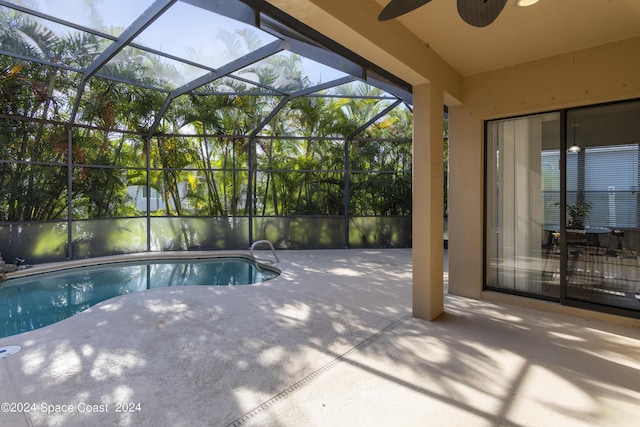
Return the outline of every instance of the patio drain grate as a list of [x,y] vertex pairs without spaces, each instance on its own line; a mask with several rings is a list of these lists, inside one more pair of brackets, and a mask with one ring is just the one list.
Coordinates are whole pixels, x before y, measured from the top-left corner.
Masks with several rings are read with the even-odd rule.
[[248,412],[227,426],[228,427],[239,427],[258,415],[271,407],[278,402],[283,400],[301,388],[319,377],[333,368],[346,359],[349,355],[365,348],[373,342],[377,338],[411,315],[407,315],[388,325],[375,334],[369,337],[357,345],[335,359],[289,387],[263,403],[259,406]]

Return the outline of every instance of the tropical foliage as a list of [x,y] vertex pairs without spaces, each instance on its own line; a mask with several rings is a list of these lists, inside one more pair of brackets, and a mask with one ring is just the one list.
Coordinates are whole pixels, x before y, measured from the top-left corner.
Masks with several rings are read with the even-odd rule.
[[[163,65],[142,49],[128,48],[96,74],[84,80],[81,72],[105,47],[106,41],[92,34],[62,37],[23,16],[0,8],[0,48],[16,56],[0,56],[0,221],[6,223],[147,217],[346,216],[405,216],[411,214],[411,112],[403,106],[396,107],[365,128],[361,126],[384,111],[392,102],[383,92],[364,83],[350,83],[302,97],[293,97],[282,105],[283,95],[315,85],[305,73],[301,59],[296,55],[275,55],[239,72],[238,77],[226,76],[172,100],[166,109],[162,106],[172,88],[171,79],[182,71]],[[258,42],[247,32],[227,36],[229,49],[249,50]]]

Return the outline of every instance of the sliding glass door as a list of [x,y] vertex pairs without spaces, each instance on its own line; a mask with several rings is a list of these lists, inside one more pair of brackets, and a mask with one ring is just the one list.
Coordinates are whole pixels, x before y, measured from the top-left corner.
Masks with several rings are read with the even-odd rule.
[[605,305],[640,310],[640,288],[639,259],[637,255],[640,197],[638,193],[639,175],[638,165],[640,138],[640,101],[572,110],[567,112],[567,155],[566,168],[567,248],[566,298],[574,300],[584,301]]
[[592,308],[611,307],[640,311],[640,259],[637,254],[640,243],[640,168],[640,102],[627,102],[488,122],[486,130],[486,288],[554,300],[569,304],[590,304]]
[[486,287],[522,294],[556,299],[560,297],[560,255],[559,239],[554,237],[559,229],[560,193],[560,113],[552,113],[490,122],[487,127],[486,254]]

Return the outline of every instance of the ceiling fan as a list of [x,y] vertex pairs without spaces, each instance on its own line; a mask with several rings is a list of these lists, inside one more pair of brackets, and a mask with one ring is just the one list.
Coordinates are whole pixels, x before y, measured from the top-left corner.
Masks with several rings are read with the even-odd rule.
[[[505,6],[507,0],[457,0],[457,7],[460,17],[469,24],[476,27],[484,27],[492,23],[499,15]],[[412,11],[430,2],[432,0],[391,0],[383,10],[377,20],[384,21],[392,19]]]

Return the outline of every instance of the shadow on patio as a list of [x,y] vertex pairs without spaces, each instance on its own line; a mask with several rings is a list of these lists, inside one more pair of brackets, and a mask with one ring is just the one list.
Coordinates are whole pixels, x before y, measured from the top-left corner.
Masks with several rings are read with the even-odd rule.
[[[0,345],[21,345],[23,351],[2,360],[0,401],[29,402],[39,405],[29,414],[2,414],[11,425],[264,425],[283,426],[306,425],[508,425],[632,425],[640,405],[640,332],[636,329],[450,296],[446,296],[446,314],[433,323],[410,318],[411,251],[407,250],[355,251],[281,251],[283,276],[261,285],[214,288],[194,287],[160,289],[118,297],[49,327],[0,340]],[[73,406],[74,412],[43,413],[41,403]],[[83,404],[107,405],[107,413],[80,413]],[[117,412],[116,403],[141,403],[133,412]]]

